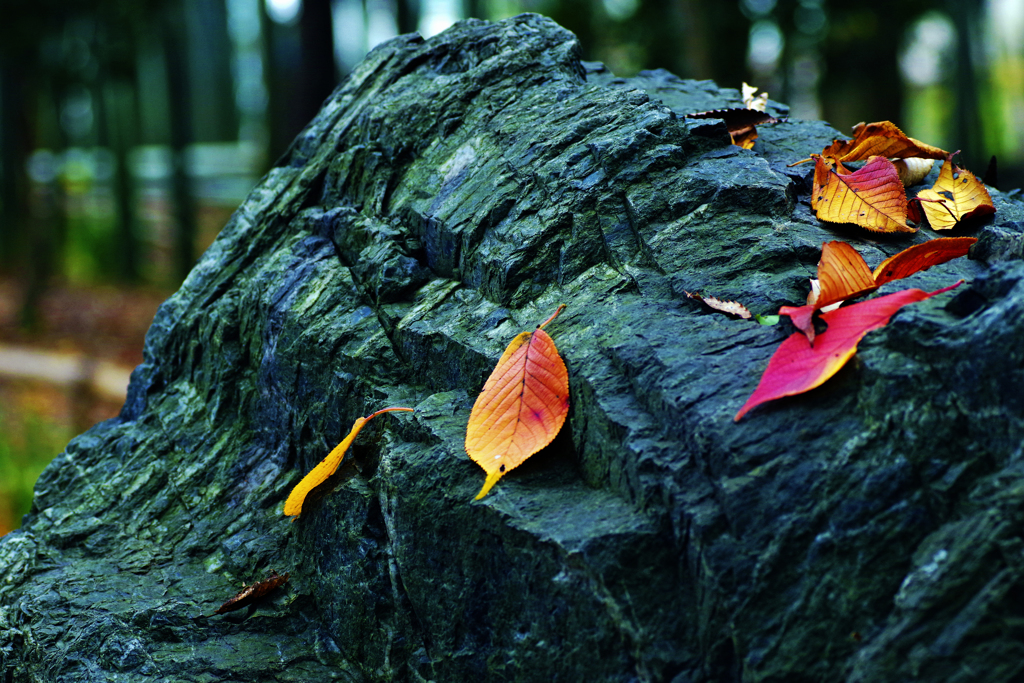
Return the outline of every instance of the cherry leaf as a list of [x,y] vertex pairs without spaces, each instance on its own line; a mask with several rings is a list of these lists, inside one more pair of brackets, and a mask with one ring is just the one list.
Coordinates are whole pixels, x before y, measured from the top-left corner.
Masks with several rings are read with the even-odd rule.
[[770,400],[802,393],[819,386],[836,373],[855,354],[858,343],[869,331],[885,326],[892,316],[904,305],[923,300],[958,286],[959,282],[952,286],[929,293],[918,289],[910,289],[844,307],[820,315],[829,327],[817,337],[817,343],[812,346],[805,335],[798,331],[783,341],[770,360],[757,388],[735,416],[737,422],[752,408]]

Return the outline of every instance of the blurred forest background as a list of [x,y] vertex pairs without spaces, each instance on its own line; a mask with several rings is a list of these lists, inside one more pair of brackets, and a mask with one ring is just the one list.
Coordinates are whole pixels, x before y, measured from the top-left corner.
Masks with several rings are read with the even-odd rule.
[[745,80],[791,106],[793,118],[823,118],[845,133],[859,121],[893,120],[912,136],[949,150],[962,149],[962,165],[993,181],[989,159],[998,158],[999,189],[1019,188],[1024,182],[1024,3],[1020,0],[859,0],[355,0],[0,0],[0,535],[17,526],[29,506],[35,477],[73,435],[118,412],[131,368],[141,361],[142,339],[157,307],[177,286],[244,197],[367,50],[396,34],[417,31],[427,38],[465,16],[497,20],[525,11],[546,14],[578,35],[586,59],[604,61],[618,76],[660,66],[686,78],[709,79],[736,89]]

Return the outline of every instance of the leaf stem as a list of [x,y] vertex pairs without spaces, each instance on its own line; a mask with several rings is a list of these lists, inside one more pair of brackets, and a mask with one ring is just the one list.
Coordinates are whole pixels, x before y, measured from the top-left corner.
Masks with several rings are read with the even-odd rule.
[[539,325],[537,329],[541,329],[545,327],[549,323],[553,321],[568,305],[564,304],[560,304],[556,310],[549,318]]

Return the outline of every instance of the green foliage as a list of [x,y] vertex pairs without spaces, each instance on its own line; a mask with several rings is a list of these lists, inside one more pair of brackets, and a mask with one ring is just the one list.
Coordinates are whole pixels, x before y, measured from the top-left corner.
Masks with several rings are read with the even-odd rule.
[[4,427],[0,432],[0,532],[4,533],[20,526],[21,516],[27,513],[31,506],[34,484],[46,465],[60,452],[71,437],[70,430],[29,409],[21,413],[0,407],[0,422]]

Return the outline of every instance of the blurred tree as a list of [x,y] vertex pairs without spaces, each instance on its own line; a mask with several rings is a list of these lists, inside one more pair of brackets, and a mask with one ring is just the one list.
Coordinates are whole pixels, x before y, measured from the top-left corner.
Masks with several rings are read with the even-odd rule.
[[182,280],[186,277],[194,262],[194,245],[197,231],[196,218],[196,209],[188,172],[187,154],[189,146],[194,140],[192,119],[192,91],[189,86],[188,51],[189,44],[186,23],[187,2],[169,4],[163,9],[161,26],[167,77],[171,158],[171,190],[176,228],[174,244],[174,256],[175,275]]
[[18,3],[3,9],[5,20],[0,27],[0,69],[2,73],[4,122],[13,129],[4,133],[3,160],[4,176],[21,196],[4,202],[5,266],[20,273],[24,281],[20,317],[24,326],[32,330],[38,326],[38,304],[55,262],[64,234],[64,207],[60,193],[60,186],[52,172],[53,158],[40,158],[37,170],[42,181],[36,193],[30,193],[27,175],[29,155],[34,148],[44,147],[60,150],[65,139],[60,129],[57,107],[64,94],[65,75],[54,48],[60,45],[58,38],[64,26],[55,12],[40,12],[40,6]]
[[[3,125],[0,159],[4,190],[0,228],[0,242],[3,246],[1,266],[7,274],[19,273],[23,283],[21,315],[25,327],[34,328],[38,322],[37,307],[47,284],[59,265],[65,238],[66,211],[61,174],[61,157],[72,133],[77,144],[111,143],[116,161],[120,202],[118,251],[113,270],[130,279],[138,271],[126,157],[131,144],[132,116],[124,113],[125,90],[131,102],[135,27],[152,3],[123,0],[79,0],[75,2],[42,1],[33,3],[5,2],[1,8],[5,20],[0,25],[0,115]],[[99,137],[89,133],[94,110],[106,111],[114,120],[99,116]],[[79,124],[83,118],[91,122],[84,130]],[[28,182],[31,165],[35,183]],[[32,158],[33,150],[47,150]],[[83,116],[69,116],[75,110]],[[121,98],[108,96],[120,92]]]
[[980,26],[982,9],[980,0],[946,0],[947,10],[957,29],[955,91],[955,109],[953,138],[957,147],[961,149],[961,162],[965,167],[975,169],[980,177],[983,173],[991,153],[985,146],[984,123],[980,111],[979,61],[982,57]]
[[140,280],[140,245],[135,208],[136,189],[130,169],[130,151],[139,143],[140,133],[136,83],[138,41],[143,32],[147,17],[147,3],[120,2],[106,6],[105,19],[99,26],[95,48],[99,62],[98,129],[99,144],[111,149],[114,163],[114,187],[116,198],[117,229],[111,248],[111,271],[114,277],[124,283],[134,283]]
[[[403,34],[416,32],[419,25],[421,0],[396,0],[396,20],[398,33]],[[465,0],[466,4],[465,8],[467,17],[485,18],[481,0]]]
[[339,81],[335,64],[331,6],[330,0],[302,0],[299,12],[293,21],[287,22],[266,21],[267,34],[268,62],[270,69],[269,90],[271,121],[269,158],[274,159],[284,154],[295,137],[317,113]]

